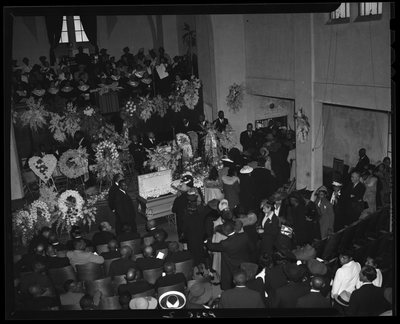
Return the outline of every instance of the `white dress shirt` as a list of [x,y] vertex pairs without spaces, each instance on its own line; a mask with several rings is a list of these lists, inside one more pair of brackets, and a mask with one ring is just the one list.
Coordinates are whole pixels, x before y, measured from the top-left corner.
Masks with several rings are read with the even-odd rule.
[[335,295],[340,295],[341,292],[345,290],[351,293],[356,289],[356,284],[359,279],[359,275],[361,268],[359,263],[352,260],[338,269],[333,280],[331,294],[332,298]]

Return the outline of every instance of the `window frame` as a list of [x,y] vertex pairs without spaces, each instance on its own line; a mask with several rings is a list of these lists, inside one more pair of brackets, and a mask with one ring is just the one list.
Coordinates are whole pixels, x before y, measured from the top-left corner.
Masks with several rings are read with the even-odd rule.
[[350,14],[351,7],[349,2],[344,2],[337,8],[339,9],[343,4],[345,7],[345,14],[348,8],[348,17],[346,17],[334,18],[333,16],[336,12],[337,10],[334,11],[329,13],[329,18],[326,24],[328,25],[333,24],[337,24],[346,23],[350,22],[350,18],[351,12]]
[[[362,22],[369,21],[380,20],[382,19],[383,7],[383,2],[376,2],[377,4],[381,3],[381,13],[364,15],[361,15],[361,6],[365,4],[365,2],[363,2],[358,4],[358,17],[353,21],[358,22]],[[379,8],[378,6],[377,11]]]
[[[67,30],[68,42],[62,42],[60,36],[60,40],[59,43],[62,44],[78,44],[80,45],[89,44],[90,42],[84,29],[82,23],[80,19],[80,16],[72,15],[74,16],[69,16],[65,15],[64,17],[63,15],[63,25],[65,20],[67,26]],[[80,33],[82,37],[85,36],[87,40],[78,41],[77,38],[77,34]],[[75,27],[75,22],[78,21],[82,29],[78,29],[78,31]],[[78,16],[78,19],[74,18]],[[62,31],[63,34],[66,31]]]

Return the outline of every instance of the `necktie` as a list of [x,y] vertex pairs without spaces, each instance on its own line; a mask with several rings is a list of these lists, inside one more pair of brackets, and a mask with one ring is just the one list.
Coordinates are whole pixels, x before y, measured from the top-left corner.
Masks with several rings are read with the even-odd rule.
[[252,133],[252,132],[249,132],[249,136],[251,139]]

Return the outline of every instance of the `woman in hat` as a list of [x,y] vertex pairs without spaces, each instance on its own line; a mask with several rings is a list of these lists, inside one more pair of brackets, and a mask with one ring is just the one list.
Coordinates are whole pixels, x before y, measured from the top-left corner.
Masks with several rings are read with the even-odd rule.
[[273,247],[277,237],[280,232],[279,220],[274,211],[275,207],[274,208],[274,203],[269,200],[265,199],[261,202],[262,216],[258,225],[257,230],[261,238],[261,243],[260,254],[264,254],[273,255]]
[[216,167],[214,166],[210,169],[208,177],[204,178],[203,182],[204,184],[204,197],[206,205],[209,201],[215,199],[221,200],[225,197],[222,191],[222,184],[219,179],[218,175],[218,171]]
[[319,187],[316,192],[317,197],[315,203],[319,212],[320,216],[319,222],[320,226],[321,235],[321,239],[323,239],[329,235],[329,233],[333,232],[334,220],[335,217],[332,205],[327,198],[328,194],[328,189],[324,186]]
[[239,199],[240,189],[240,181],[238,177],[236,176],[236,172],[234,167],[230,167],[228,171],[227,175],[222,177],[223,189],[225,197],[228,201],[230,207],[233,208],[238,204],[240,203],[240,197]]
[[374,165],[369,165],[367,170],[362,174],[362,181],[364,184],[366,188],[363,198],[364,201],[368,203],[368,208],[364,209],[360,216],[360,220],[361,219],[365,217],[369,214],[374,213],[376,210],[376,204],[377,184],[378,180],[376,176],[374,176],[372,172],[373,172]]

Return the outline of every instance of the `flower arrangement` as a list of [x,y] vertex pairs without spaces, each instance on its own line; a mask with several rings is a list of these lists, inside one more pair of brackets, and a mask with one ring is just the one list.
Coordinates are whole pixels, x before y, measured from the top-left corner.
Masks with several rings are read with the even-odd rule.
[[86,152],[86,148],[79,148],[77,149],[72,149],[68,150],[62,154],[59,160],[58,164],[60,172],[70,179],[74,179],[79,177],[83,175],[88,172],[88,153]]
[[157,146],[154,150],[150,150],[146,149],[148,156],[148,160],[144,162],[144,165],[150,167],[150,169],[154,169],[158,170],[165,169],[170,169],[173,173],[178,166],[180,160],[182,156],[181,150],[176,147],[172,146]]
[[42,184],[39,189],[40,196],[37,200],[41,201],[47,205],[50,213],[55,211],[57,207],[58,193],[55,187],[53,186],[47,186],[46,184]]
[[206,134],[204,143],[205,159],[210,162],[208,163],[211,165],[216,165],[220,160],[221,154],[222,156],[222,151],[220,148],[220,144],[217,137],[219,132],[212,126],[211,126],[207,128],[207,134]]
[[19,117],[22,127],[29,125],[31,129],[35,132],[37,132],[39,128],[43,128],[47,123],[46,117],[49,117],[49,112],[45,108],[40,99],[36,101],[32,96],[26,102],[29,109],[19,114]]
[[139,105],[140,109],[140,118],[144,121],[146,122],[152,115],[156,110],[153,100],[149,98],[149,94],[145,97],[139,97],[140,101]]
[[243,83],[239,85],[235,83],[229,87],[229,93],[227,97],[226,98],[228,108],[234,112],[235,112],[239,111],[242,107],[243,100],[244,98],[244,94],[245,88]]
[[136,126],[137,126],[139,122],[138,113],[137,115],[138,106],[138,102],[133,100],[128,100],[123,108],[121,109],[120,116],[127,124],[127,127]]
[[86,106],[83,110],[78,111],[80,122],[79,124],[81,129],[82,130],[90,136],[92,136],[97,133],[99,129],[105,122],[104,118],[101,114],[99,108],[95,107],[93,107],[89,105],[90,106]]
[[236,134],[234,130],[230,124],[227,124],[227,125],[224,131],[220,133],[221,132],[217,132],[216,134],[221,146],[229,150],[236,146],[237,142],[237,139]]
[[189,109],[193,110],[197,104],[199,99],[199,90],[201,86],[201,81],[192,74],[190,80],[180,80],[178,85],[174,94],[173,94],[168,97],[169,101],[168,105],[172,107],[173,111],[178,112],[180,111],[182,106],[184,105]]
[[159,117],[163,117],[166,115],[168,108],[168,102],[164,100],[161,96],[162,95],[157,95],[153,100],[155,111],[161,116]]
[[118,173],[123,173],[122,166],[117,149],[116,145],[112,142],[108,140],[104,140],[97,145],[96,158],[96,164],[91,166],[90,165],[90,170],[97,173],[97,178],[100,183],[105,180],[110,184],[114,175]]
[[124,88],[119,86],[119,82],[114,82],[109,85],[103,84],[99,84],[100,88],[97,88],[90,91],[93,92],[97,92],[101,95],[105,94],[111,91],[118,91],[123,89]]
[[176,141],[178,145],[178,146],[182,151],[182,157],[185,159],[191,158],[193,155],[193,153],[191,143],[189,138],[186,134],[180,133],[179,132],[176,136]]
[[191,175],[193,178],[193,183],[194,187],[198,188],[202,188],[204,185],[204,178],[208,176],[209,170],[206,164],[203,162],[201,157],[196,157],[198,158],[193,158],[184,162],[183,165],[183,169],[186,171],[180,176],[182,177],[186,175]]
[[24,245],[25,247],[35,234],[33,229],[34,227],[34,223],[35,221],[28,211],[24,209],[20,209],[12,214],[12,218],[13,232],[16,237],[20,237],[22,241],[23,247]]
[[72,102],[68,102],[62,114],[54,113],[50,112],[51,119],[50,120],[50,124],[49,128],[53,134],[54,139],[60,142],[64,142],[67,138],[67,135],[74,136],[75,132],[81,129],[81,121],[80,114],[77,110],[77,106],[75,106]]
[[83,209],[85,204],[84,200],[77,190],[67,190],[61,194],[58,200],[58,204],[59,212],[55,220],[57,221],[58,227],[62,229],[66,229],[69,231],[72,226],[81,221],[90,225],[94,218],[91,217],[91,215],[83,213]]
[[305,143],[306,140],[310,129],[310,124],[308,120],[308,118],[303,112],[302,108],[301,108],[295,113],[294,117],[297,122],[297,130],[296,128],[297,140],[301,143]]

